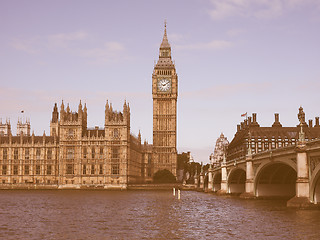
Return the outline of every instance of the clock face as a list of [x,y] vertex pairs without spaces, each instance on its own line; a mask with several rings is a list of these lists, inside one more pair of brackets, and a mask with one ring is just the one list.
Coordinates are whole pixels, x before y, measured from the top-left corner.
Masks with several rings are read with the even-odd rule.
[[170,90],[171,88],[171,81],[167,79],[160,79],[162,80],[158,80],[157,86],[158,84],[158,90],[164,92],[166,92]]

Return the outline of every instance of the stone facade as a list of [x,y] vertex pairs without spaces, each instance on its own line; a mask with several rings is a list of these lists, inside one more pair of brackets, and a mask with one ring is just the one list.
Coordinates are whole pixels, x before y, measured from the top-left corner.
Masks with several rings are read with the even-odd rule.
[[176,144],[177,84],[177,76],[174,65],[171,59],[171,48],[168,42],[166,28],[160,48],[159,60],[154,69],[152,76],[153,110],[153,145],[147,143],[141,144],[141,136],[140,131],[137,137],[130,133],[130,108],[128,103],[124,102],[122,112],[114,111],[111,104],[107,102],[105,106],[105,123],[103,128],[96,127],[92,129],[87,127],[87,107],[80,102],[77,111],[71,111],[69,105],[65,106],[62,100],[59,112],[57,104],[54,105],[50,127],[50,136],[40,136],[30,135],[30,121],[18,120],[17,129],[17,136],[12,136],[10,120],[0,124],[0,188],[119,188],[123,189],[127,188],[128,184],[146,182],[151,182],[154,174],[157,170],[168,169],[176,176],[177,156]]
[[176,147],[177,137],[176,133],[177,127],[177,107],[178,85],[178,79],[174,63],[171,58],[171,47],[167,38],[166,27],[165,25],[165,30],[159,53],[159,59],[153,70],[152,78],[153,113],[153,154],[154,172],[163,169],[167,169],[171,171],[173,175],[177,176],[177,151]]
[[297,115],[300,123],[296,126],[292,127],[283,127],[279,120],[279,114],[275,112],[275,120],[271,127],[260,127],[257,121],[256,113],[253,113],[252,116],[242,122],[237,127],[237,131],[233,139],[230,143],[227,149],[227,162],[234,161],[239,161],[245,159],[249,148],[249,143],[251,146],[250,152],[254,154],[279,148],[286,147],[292,145],[296,145],[299,138],[300,127],[302,126],[307,141],[313,140],[320,137],[320,132],[319,117],[315,117],[315,125],[311,119],[307,124],[305,120],[305,114],[301,106]]
[[130,132],[130,108],[128,103],[124,103],[122,112],[113,111],[111,104],[107,103],[105,109],[105,125],[103,129],[96,128],[92,129],[87,129],[87,108],[80,103],[77,112],[72,112],[69,107],[65,108],[63,101],[60,108],[60,118],[57,105],[55,104],[50,125],[50,136],[37,136],[20,133],[20,136],[12,136],[10,132],[8,136],[0,136],[0,163],[1,167],[0,178],[0,183],[4,186],[13,184],[21,187],[48,186],[62,188],[85,188],[89,187],[104,188],[126,188],[129,183],[135,183],[144,181],[143,168],[143,159],[144,145],[141,145],[141,137],[140,132],[138,137],[133,136]]

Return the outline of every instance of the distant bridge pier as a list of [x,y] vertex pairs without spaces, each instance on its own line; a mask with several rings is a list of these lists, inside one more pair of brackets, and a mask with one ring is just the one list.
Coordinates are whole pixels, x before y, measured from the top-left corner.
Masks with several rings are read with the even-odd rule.
[[221,195],[229,193],[228,192],[228,187],[227,170],[226,163],[222,162],[224,163],[221,163],[221,186],[219,190],[218,189],[218,194],[222,194]]
[[211,192],[213,191],[213,172],[211,164],[210,165],[210,166],[208,174],[208,191]]
[[198,187],[198,183],[199,185],[198,180],[198,176],[197,171],[194,176],[194,185],[197,190]]
[[203,171],[201,171],[200,176],[200,184],[199,189],[202,190],[204,189],[204,175]]

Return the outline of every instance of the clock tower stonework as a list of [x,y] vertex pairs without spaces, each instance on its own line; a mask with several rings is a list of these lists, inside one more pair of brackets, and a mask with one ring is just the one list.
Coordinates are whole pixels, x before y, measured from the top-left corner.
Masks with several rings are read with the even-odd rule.
[[159,59],[154,68],[152,76],[152,86],[153,108],[153,153],[154,173],[160,170],[166,169],[173,173],[176,177],[177,159],[177,151],[176,147],[177,143],[177,107],[178,85],[178,79],[174,63],[171,58],[171,47],[167,39],[166,24],[165,25],[164,36],[161,45],[160,44]]

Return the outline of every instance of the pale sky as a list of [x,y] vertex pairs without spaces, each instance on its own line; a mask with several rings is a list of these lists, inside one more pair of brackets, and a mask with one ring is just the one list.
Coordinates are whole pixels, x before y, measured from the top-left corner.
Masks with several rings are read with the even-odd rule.
[[298,122],[297,116],[299,105],[303,106],[308,120],[320,115],[319,97],[320,81],[320,0],[213,0],[115,1],[84,1],[78,0],[58,1],[6,1],[0,2],[0,82],[0,119],[10,118],[14,135],[18,117],[22,116],[20,112],[24,110],[24,117],[30,118],[32,131],[37,135],[48,134],[52,109],[56,101],[60,109],[62,98],[76,112],[80,99],[88,107],[88,127],[104,127],[104,107],[107,99],[112,102],[114,108],[121,111],[125,98],[131,105],[131,132],[136,135],[141,129],[142,137],[152,144],[152,103],[151,86],[154,61],[158,59],[159,48],[163,35],[165,18],[167,22],[167,30],[178,75],[178,152],[190,151],[196,161],[206,163],[221,132],[231,141],[236,131],[236,125],[240,123],[242,113],[257,113],[257,119],[261,126],[271,126],[274,121],[274,113],[279,112],[282,126],[295,126]]

